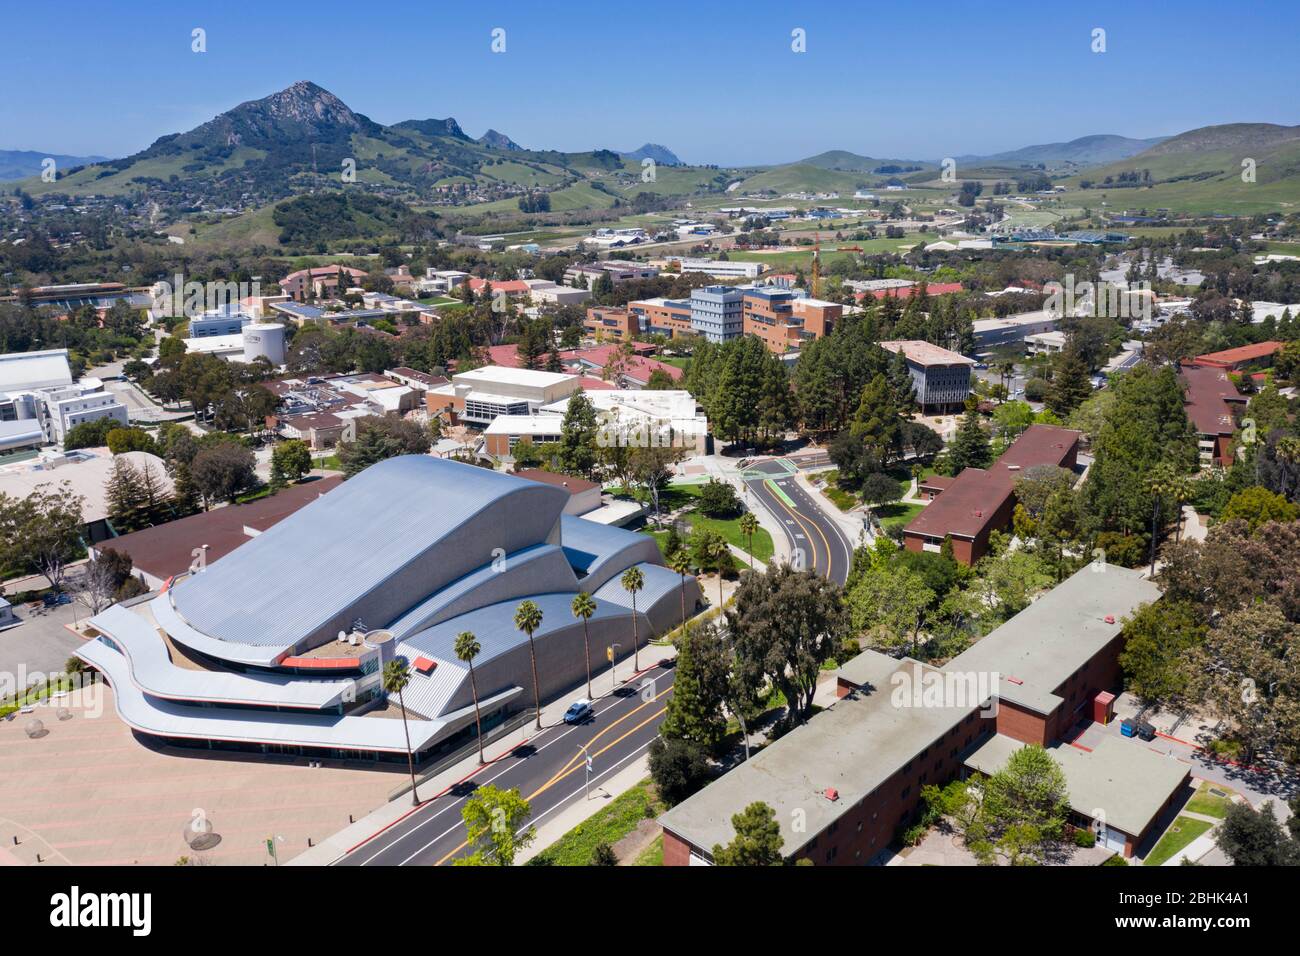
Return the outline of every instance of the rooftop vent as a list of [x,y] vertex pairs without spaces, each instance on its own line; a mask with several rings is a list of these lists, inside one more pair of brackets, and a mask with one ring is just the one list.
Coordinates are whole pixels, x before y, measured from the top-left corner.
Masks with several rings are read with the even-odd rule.
[[829,800],[833,802],[838,800],[839,795],[837,788],[827,788],[824,792],[824,796]]
[[1116,620],[1114,615],[1107,614],[1104,618],[1105,623],[1113,625]]

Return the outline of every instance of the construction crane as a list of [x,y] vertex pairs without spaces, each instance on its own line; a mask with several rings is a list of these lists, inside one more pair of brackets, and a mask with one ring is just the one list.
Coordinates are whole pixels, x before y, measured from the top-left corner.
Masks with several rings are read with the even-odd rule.
[[815,238],[813,255],[811,269],[811,281],[813,298],[821,298],[821,292],[820,247],[820,239],[819,232],[815,232]]

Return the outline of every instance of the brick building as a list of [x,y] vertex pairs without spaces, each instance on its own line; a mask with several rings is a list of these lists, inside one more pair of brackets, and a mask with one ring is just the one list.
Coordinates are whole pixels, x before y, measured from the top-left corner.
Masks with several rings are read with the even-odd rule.
[[915,820],[923,787],[971,774],[996,772],[1018,746],[1045,744],[1066,775],[1071,824],[1095,830],[1102,844],[1128,856],[1153,835],[1155,826],[1188,791],[1189,766],[1129,741],[1109,737],[1092,751],[1061,741],[1095,716],[1108,719],[1108,711],[1090,708],[1118,686],[1123,617],[1159,597],[1159,590],[1136,571],[1105,565],[1080,571],[941,668],[868,650],[837,671],[837,702],[663,815],[665,865],[710,865],[714,846],[734,839],[731,816],[757,800],[774,808],[786,859],[806,858],[819,865],[863,865],[879,859],[898,833]]
[[1074,470],[1081,432],[1050,425],[1034,424],[1019,436],[988,470],[968,468],[954,478],[932,476],[919,484],[920,497],[931,502],[904,528],[904,546],[913,551],[940,551],[945,540],[950,541],[954,559],[969,566],[988,553],[990,533],[1010,526],[1015,505],[1015,479],[1029,468],[1046,465]]

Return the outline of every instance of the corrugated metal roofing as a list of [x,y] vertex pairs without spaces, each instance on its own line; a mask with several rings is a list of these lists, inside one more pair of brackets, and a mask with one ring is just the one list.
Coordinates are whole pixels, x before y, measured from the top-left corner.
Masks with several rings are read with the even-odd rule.
[[[516,496],[530,524],[545,519],[552,508],[557,519],[569,497],[562,490],[468,465],[426,456],[404,456],[377,463],[244,545],[213,566],[174,587],[175,606],[195,629],[224,641],[285,647],[316,633],[420,559],[453,530]],[[368,627],[382,626],[387,621],[366,621]],[[438,566],[429,566],[427,573],[436,575]]]
[[180,700],[271,706],[284,706],[322,709],[336,704],[356,686],[352,680],[311,680],[288,674],[251,675],[230,671],[206,671],[181,668],[172,663],[162,640],[144,617],[119,603],[91,619],[90,624],[111,638],[128,660],[131,679],[135,686],[152,695]]

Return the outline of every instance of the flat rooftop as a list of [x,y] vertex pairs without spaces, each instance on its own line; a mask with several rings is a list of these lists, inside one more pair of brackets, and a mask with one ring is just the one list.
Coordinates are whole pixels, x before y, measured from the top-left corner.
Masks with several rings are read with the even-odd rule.
[[[782,834],[784,855],[795,853],[858,801],[864,798],[976,709],[978,701],[966,707],[897,706],[890,691],[897,680],[915,680],[916,669],[928,674],[936,669],[909,659],[897,660],[869,649],[845,666],[862,690],[840,700],[664,814],[660,819],[663,826],[693,845],[707,849],[735,838],[730,816],[757,800],[774,808]],[[792,828],[796,810],[802,811],[807,827],[797,834]],[[826,795],[829,789],[835,791],[835,800]]]
[[909,361],[925,367],[963,365],[974,367],[974,360],[952,351],[922,340],[880,341],[881,347],[892,353],[902,352]]
[[1055,692],[1069,677],[1119,635],[1125,619],[1142,605],[1159,599],[1161,591],[1138,571],[1109,564],[1089,564],[944,665],[943,671],[998,674],[999,698],[1043,715],[1050,714],[1062,700]]
[[[1092,751],[1068,744],[1059,744],[1047,750],[1061,767],[1066,780],[1068,800],[1071,809],[1091,820],[1102,816],[1107,824],[1135,837],[1140,836],[1160,813],[1168,800],[1184,783],[1191,767],[1171,756],[1155,752],[1141,742],[1107,734]],[[965,765],[989,776],[1003,768],[1012,754],[1024,746],[1023,742],[998,734],[978,745],[965,759]]]
[[496,383],[538,388],[544,388],[573,380],[576,376],[497,365],[457,373],[453,380],[458,384],[485,385]]

